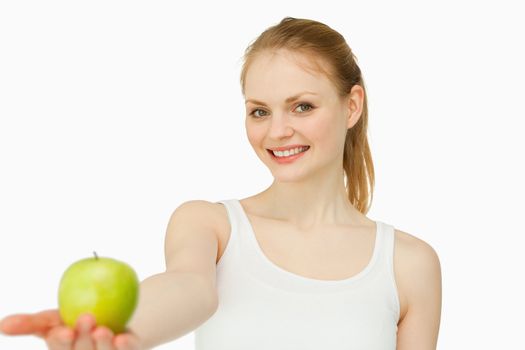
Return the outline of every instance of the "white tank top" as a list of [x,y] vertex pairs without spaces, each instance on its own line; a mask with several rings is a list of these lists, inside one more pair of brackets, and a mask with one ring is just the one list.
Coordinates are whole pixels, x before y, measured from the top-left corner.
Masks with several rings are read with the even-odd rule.
[[250,222],[238,199],[219,200],[227,209],[231,227],[230,239],[217,265],[218,309],[207,321],[194,330],[195,350],[318,350],[322,349],[339,350],[395,350],[400,308],[393,267],[394,227],[378,221],[373,254],[367,266],[358,274],[343,280],[322,280],[307,278],[288,271],[278,266],[266,257],[259,245]]

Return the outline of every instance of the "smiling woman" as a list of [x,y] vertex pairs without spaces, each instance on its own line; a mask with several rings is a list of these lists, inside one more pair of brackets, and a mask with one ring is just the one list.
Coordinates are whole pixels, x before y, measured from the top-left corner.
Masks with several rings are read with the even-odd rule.
[[[372,190],[374,182],[373,166],[366,136],[358,145],[351,133],[361,135],[366,128],[366,103],[364,87],[357,84],[348,87],[352,93],[344,93],[338,90],[331,77],[324,72],[333,71],[322,56],[302,51],[296,52],[293,47],[268,48],[264,50],[256,47],[248,56],[241,77],[242,89],[246,97],[247,120],[246,127],[249,141],[261,160],[268,165],[274,176],[278,176],[279,169],[272,168],[272,157],[268,158],[265,149],[286,148],[294,148],[288,142],[284,146],[282,140],[298,138],[296,145],[312,147],[313,152],[324,155],[319,167],[329,164],[333,167],[345,169],[346,174],[354,177],[353,181],[346,181],[349,185],[349,200],[358,208],[365,209],[370,203],[368,189]],[[355,192],[361,195],[354,196]]]
[[[374,167],[367,137],[368,109],[364,79],[355,56],[342,35],[325,24],[314,20],[287,17],[263,32],[246,48],[240,81],[246,109],[245,127],[248,140],[256,155],[272,174],[273,181],[265,190],[243,199],[232,198],[218,201],[190,200],[175,209],[168,222],[164,245],[166,270],[140,282],[138,305],[126,328],[116,327],[115,333],[92,315],[75,313],[65,322],[55,309],[37,313],[9,315],[0,322],[0,332],[11,335],[31,335],[41,337],[51,349],[109,349],[131,350],[148,349],[177,339],[195,330],[195,350],[314,350],[323,349],[430,350],[436,348],[441,310],[441,271],[437,254],[427,243],[384,222],[366,217],[372,202],[374,183]],[[237,181],[240,174],[227,173]]]
[[355,57],[342,36],[325,24],[312,20],[287,17],[265,31],[246,49],[240,80],[246,111],[245,125],[248,139],[257,156],[272,173],[273,183],[263,192],[241,200],[233,199],[219,201],[219,247],[217,269],[218,310],[195,332],[196,350],[255,349],[333,349],[430,350],[436,347],[441,305],[441,278],[438,255],[427,243],[386,223],[369,219],[366,215],[371,204],[374,182],[374,169],[367,137],[368,111],[364,79]]

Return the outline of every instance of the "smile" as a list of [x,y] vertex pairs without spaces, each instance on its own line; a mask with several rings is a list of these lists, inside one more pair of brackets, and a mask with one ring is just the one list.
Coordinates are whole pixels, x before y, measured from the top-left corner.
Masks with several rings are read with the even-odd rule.
[[290,151],[280,152],[276,152],[269,150],[267,150],[268,152],[274,160],[281,164],[286,163],[290,163],[301,157],[308,151],[310,147],[306,146],[307,147],[302,147],[294,149]]

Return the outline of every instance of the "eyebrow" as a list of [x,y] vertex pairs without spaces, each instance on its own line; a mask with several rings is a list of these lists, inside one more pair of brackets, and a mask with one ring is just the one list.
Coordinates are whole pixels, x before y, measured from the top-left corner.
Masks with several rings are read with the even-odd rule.
[[[317,95],[316,93],[308,91],[304,91],[302,92],[297,94],[293,96],[289,97],[285,100],[286,103],[290,103],[298,99],[303,95],[309,94],[312,95]],[[266,106],[267,105],[263,102],[253,99],[247,99],[245,102],[246,105],[249,102],[256,104],[262,105]]]

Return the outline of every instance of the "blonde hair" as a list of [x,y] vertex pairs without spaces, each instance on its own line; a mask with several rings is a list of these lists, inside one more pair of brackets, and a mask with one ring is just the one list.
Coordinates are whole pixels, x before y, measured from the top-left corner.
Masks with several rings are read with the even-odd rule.
[[[374,176],[374,170],[371,153],[367,137],[368,116],[367,105],[367,96],[364,81],[359,67],[356,62],[357,59],[341,34],[324,24],[314,20],[285,17],[280,23],[268,28],[251,43],[245,50],[240,80],[243,96],[247,70],[259,53],[284,49],[304,54],[312,59],[312,63],[333,82],[340,96],[345,97],[349,94],[354,84],[362,87],[364,91],[364,99],[361,117],[357,123],[347,131],[344,148],[343,167],[345,178],[345,185],[349,200],[355,208],[365,215],[368,211],[373,200]],[[326,63],[329,70],[325,70],[316,62],[316,58]]]

